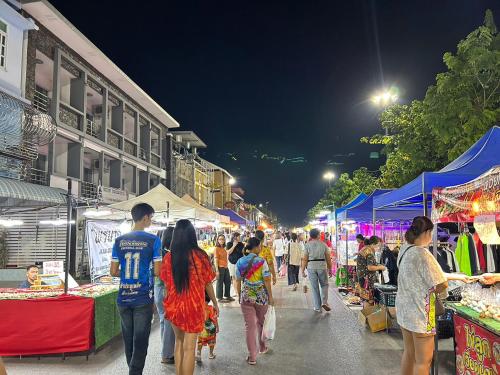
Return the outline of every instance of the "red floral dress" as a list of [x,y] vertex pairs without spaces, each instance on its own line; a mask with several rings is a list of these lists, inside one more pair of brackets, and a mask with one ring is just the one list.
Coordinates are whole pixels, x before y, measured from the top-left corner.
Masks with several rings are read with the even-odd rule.
[[163,261],[161,273],[161,279],[164,281],[166,289],[166,297],[164,301],[165,312],[165,316],[170,322],[183,331],[187,333],[199,333],[203,330],[205,321],[205,286],[216,278],[211,266],[208,255],[203,251],[194,249],[189,261],[189,279],[188,288],[179,294],[175,287],[172,270],[171,253],[167,253]]

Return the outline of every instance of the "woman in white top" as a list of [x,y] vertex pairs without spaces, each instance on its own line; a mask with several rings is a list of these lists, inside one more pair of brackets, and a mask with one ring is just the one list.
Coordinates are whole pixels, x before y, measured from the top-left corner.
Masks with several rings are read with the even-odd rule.
[[434,348],[434,336],[436,332],[436,299],[438,295],[446,290],[448,285],[448,280],[457,280],[471,283],[472,279],[464,275],[448,274],[443,272],[438,262],[427,248],[432,241],[432,231],[434,226],[431,220],[424,216],[414,217],[412,225],[405,234],[406,243],[399,252],[398,261],[399,272],[398,279],[398,289],[396,301],[397,320],[402,329],[404,342],[404,350],[401,367],[401,374],[405,375],[416,374],[429,374]]

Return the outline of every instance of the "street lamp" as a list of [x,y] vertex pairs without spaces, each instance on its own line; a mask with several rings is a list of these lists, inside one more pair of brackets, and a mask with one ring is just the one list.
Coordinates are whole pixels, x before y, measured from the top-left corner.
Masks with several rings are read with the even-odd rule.
[[232,177],[231,177],[228,182],[230,186],[231,185],[235,185],[236,184],[236,180]]
[[324,173],[323,178],[324,179],[328,181],[328,185],[330,189],[331,186],[331,181],[335,178],[335,174],[333,172],[329,171],[328,171]]
[[[399,98],[398,91],[396,87],[391,87],[390,89],[386,89],[373,95],[371,98],[372,103],[377,107],[381,108],[382,110],[397,102]],[[387,136],[389,135],[388,128],[385,128],[385,135]]]

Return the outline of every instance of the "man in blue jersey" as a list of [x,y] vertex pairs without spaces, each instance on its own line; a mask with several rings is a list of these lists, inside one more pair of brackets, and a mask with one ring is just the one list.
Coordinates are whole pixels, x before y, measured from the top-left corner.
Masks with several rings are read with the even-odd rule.
[[111,276],[120,277],[120,284],[117,302],[121,318],[121,325],[127,363],[129,367],[129,375],[135,375],[142,374],[147,353],[153,311],[154,297],[153,299],[154,276],[159,276],[161,267],[161,241],[159,237],[144,231],[151,223],[154,210],[151,206],[145,203],[139,203],[132,208],[131,213],[134,223],[132,231],[117,238],[112,251]]

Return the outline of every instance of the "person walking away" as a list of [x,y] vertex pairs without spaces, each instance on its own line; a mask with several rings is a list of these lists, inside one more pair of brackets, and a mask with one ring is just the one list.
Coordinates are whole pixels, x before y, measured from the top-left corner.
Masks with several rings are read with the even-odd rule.
[[374,303],[373,297],[374,285],[377,281],[377,272],[386,270],[385,266],[381,265],[376,262],[375,256],[376,248],[379,244],[379,238],[375,236],[371,236],[370,238],[365,238],[365,246],[358,255],[356,260],[357,264],[358,291],[360,292],[360,296],[366,303],[370,304]]
[[276,263],[277,271],[280,272],[281,266],[285,252],[285,241],[282,236],[280,232],[277,232],[275,238],[273,242],[273,250],[276,261]]
[[[301,259],[303,259],[305,252],[305,235],[302,233],[301,232],[298,236],[298,241],[300,245],[301,249]],[[302,277],[303,283],[303,292],[306,293],[307,293],[308,289],[307,285],[307,281],[306,277]]]
[[331,309],[328,303],[328,269],[331,269],[330,249],[319,239],[321,233],[316,229],[312,229],[310,232],[310,241],[305,244],[304,256],[302,260],[302,266],[301,268],[303,277],[306,277],[305,270],[307,267],[307,273],[313,294],[314,311],[321,312],[321,308],[328,312],[332,310]]
[[210,305],[210,298],[206,292],[205,295],[205,319],[204,326],[203,330],[198,337],[198,343],[196,359],[197,363],[201,363],[202,359],[202,350],[204,346],[209,346],[209,359],[215,359],[216,356],[214,352],[215,347],[216,343],[216,336],[219,331],[218,318],[213,306]]
[[214,272],[207,253],[198,247],[195,228],[189,220],[182,219],[177,222],[174,231],[171,246],[171,250],[164,258],[161,273],[161,277],[165,284],[167,295],[164,302],[166,318],[171,321],[176,340],[175,345],[175,363],[177,375],[192,375],[194,371],[197,336],[203,331],[205,320],[205,291],[211,299],[216,315],[218,315],[219,310],[212,283],[215,278]]
[[384,244],[382,239],[379,239],[382,247],[381,262],[379,262],[386,267],[387,271],[387,275],[384,276],[384,283],[386,284],[398,286],[397,285],[398,270],[397,263],[397,254],[389,249],[389,247],[385,244]]
[[272,284],[275,285],[277,281],[276,272],[275,268],[274,267],[274,258],[271,249],[267,245],[265,239],[265,235],[264,231],[258,229],[255,233],[255,237],[260,240],[260,245],[261,251],[260,249],[259,256],[264,259],[265,259],[267,263],[272,276]]
[[[165,293],[165,285],[159,276],[155,276],[154,294],[154,298],[159,317],[160,323],[161,354],[161,363],[168,364],[174,364],[175,336],[171,323],[165,317],[164,303]],[[170,248],[174,227],[169,225],[162,235],[162,257],[164,257]]]
[[132,208],[131,213],[134,224],[132,231],[116,238],[112,251],[111,267],[110,272],[111,276],[120,277],[120,282],[117,303],[121,319],[121,325],[127,363],[129,368],[129,375],[135,375],[142,374],[146,358],[153,314],[153,293],[154,281],[153,276],[159,275],[161,267],[161,241],[159,237],[144,231],[150,224],[155,210],[147,203],[139,203]]
[[[267,262],[262,258],[258,256],[260,249],[260,240],[254,237],[249,239],[245,247],[245,251],[246,255],[237,262],[236,267],[236,276],[237,290],[241,307],[245,322],[247,347],[249,353],[246,360],[249,365],[256,365],[257,351],[263,354],[268,353],[268,348],[262,338],[262,333],[265,316],[269,305],[274,306],[271,284],[271,276]],[[257,347],[257,340],[260,345]]]
[[[217,298],[219,302],[231,302],[235,300],[235,299],[231,297],[231,278],[228,267],[228,253],[226,250],[225,236],[222,234],[217,237],[217,242],[214,254],[217,282],[216,286]],[[225,298],[223,300],[223,294]]]
[[227,243],[226,248],[228,255],[229,264],[228,262],[228,268],[233,286],[233,290],[236,291],[236,283],[235,270],[235,266],[237,262],[243,255],[244,244],[241,241],[241,236],[239,232],[234,232],[232,236],[231,241]]
[[297,290],[299,283],[299,274],[302,256],[302,252],[301,247],[298,241],[298,237],[296,233],[291,233],[291,240],[288,245],[288,253],[287,257],[288,265],[288,285],[291,286],[293,291]]

